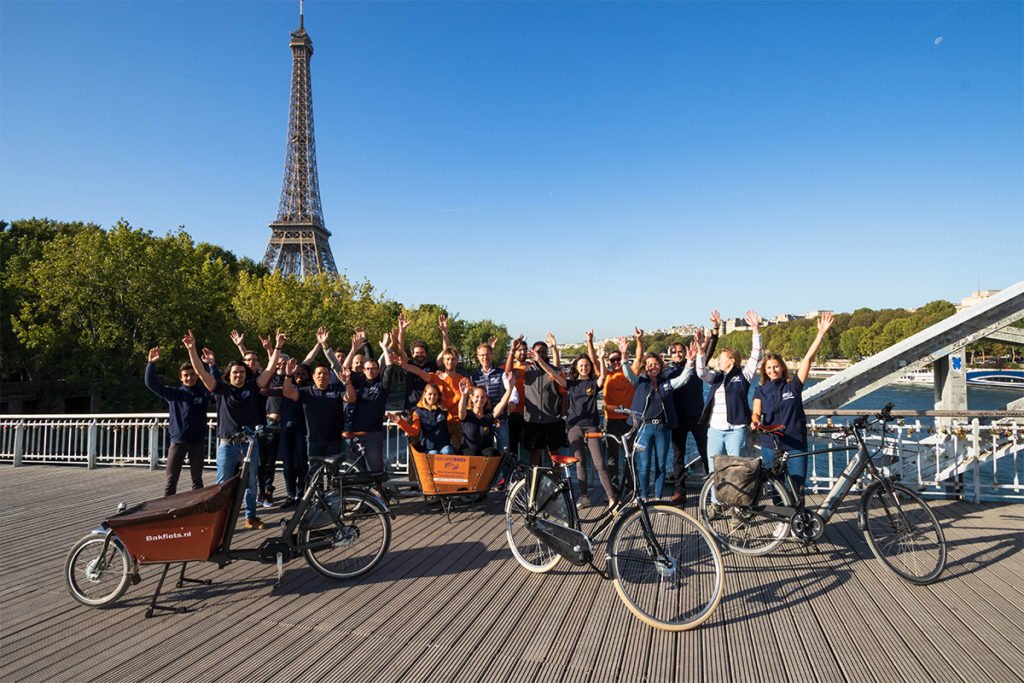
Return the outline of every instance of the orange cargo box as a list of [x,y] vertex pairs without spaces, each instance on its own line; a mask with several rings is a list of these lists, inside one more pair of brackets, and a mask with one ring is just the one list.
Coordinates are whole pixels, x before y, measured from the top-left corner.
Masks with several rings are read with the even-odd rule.
[[208,559],[220,546],[231,507],[237,477],[227,482],[141,503],[106,521],[107,525],[114,529],[132,556],[142,563],[195,561]]
[[414,459],[415,468],[424,495],[449,495],[486,492],[502,462],[502,457],[459,455],[424,454],[410,446]]

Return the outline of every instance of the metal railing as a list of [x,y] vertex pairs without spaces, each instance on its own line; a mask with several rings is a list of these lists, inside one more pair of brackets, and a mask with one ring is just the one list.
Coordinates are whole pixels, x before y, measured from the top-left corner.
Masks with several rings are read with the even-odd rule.
[[[978,412],[918,411],[915,418],[888,425],[886,467],[901,480],[927,494],[963,496],[976,502],[983,500],[1024,501],[1024,421],[1018,412],[1012,417]],[[16,415],[0,416],[0,463],[84,465],[89,468],[104,466],[144,466],[155,470],[164,466],[169,443],[167,413],[128,413],[116,414]],[[815,457],[808,465],[807,487],[822,492],[832,486],[854,453],[850,452]],[[409,470],[408,444],[404,433],[394,423],[385,422],[384,457],[390,472],[405,476]],[[837,438],[815,438],[815,428],[830,418],[859,411],[807,411],[814,415],[809,423],[813,448],[850,445]],[[216,415],[208,415],[208,468],[215,465]]]
[[[84,465],[91,469],[100,466],[145,466],[155,470],[165,466],[169,442],[167,413],[125,413],[115,414],[16,415],[0,416],[0,463],[11,463],[16,466],[27,464],[57,464]],[[384,457],[390,471],[397,474],[406,474],[408,470],[407,444],[404,433],[393,423],[385,422]],[[215,467],[217,417],[210,413],[207,422],[207,467]]]

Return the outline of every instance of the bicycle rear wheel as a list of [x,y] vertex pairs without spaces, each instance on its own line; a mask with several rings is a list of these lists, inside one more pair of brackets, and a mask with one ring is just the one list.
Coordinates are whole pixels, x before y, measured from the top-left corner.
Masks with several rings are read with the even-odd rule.
[[326,510],[318,504],[310,508],[306,516],[313,515],[312,519],[323,519],[322,515],[329,515],[330,523],[312,528],[305,528],[300,531],[299,542],[306,560],[316,571],[330,578],[340,580],[353,578],[368,572],[378,564],[389,548],[391,528],[387,510],[376,498],[361,490],[347,490],[331,500]]
[[[515,558],[523,567],[532,572],[541,573],[550,571],[560,561],[560,556],[531,532],[526,522],[530,507],[529,503],[530,475],[516,482],[508,492],[505,509],[506,513],[506,533],[509,546]],[[537,513],[539,517],[567,526],[572,526],[570,510],[573,504],[567,492],[560,492]],[[539,501],[546,499],[558,484],[557,479],[547,471],[540,475],[536,497]]]
[[790,534],[790,521],[771,517],[761,511],[768,505],[792,507],[792,499],[787,489],[776,479],[768,478],[763,482],[758,499],[752,507],[735,507],[719,506],[712,508],[713,476],[708,476],[700,493],[698,508],[701,522],[713,536],[731,550],[739,554],[754,556],[768,553],[782,543]]
[[910,489],[900,484],[876,482],[868,487],[862,496],[861,509],[861,519],[864,536],[873,554],[895,573],[911,583],[922,585],[935,581],[943,571],[946,561],[946,544],[943,532],[937,518],[920,496]]
[[713,538],[695,519],[677,508],[665,505],[647,506],[650,527],[648,531],[641,508],[635,509],[616,524],[609,541],[610,568],[616,590],[628,609],[645,622],[659,629],[677,631],[692,629],[705,621],[718,606],[724,588],[724,569],[721,555]]
[[93,607],[104,607],[114,602],[121,597],[128,588],[130,560],[128,553],[116,537],[111,539],[104,554],[102,552],[106,534],[100,533],[91,533],[78,541],[69,552],[66,558],[64,576],[69,590],[73,598],[82,604]]

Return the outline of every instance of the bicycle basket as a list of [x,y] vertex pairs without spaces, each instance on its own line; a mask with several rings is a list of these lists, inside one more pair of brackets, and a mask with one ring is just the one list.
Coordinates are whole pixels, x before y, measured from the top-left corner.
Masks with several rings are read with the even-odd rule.
[[719,502],[727,506],[747,507],[753,505],[758,496],[758,492],[764,476],[762,458],[753,458],[719,455],[714,457],[714,477],[715,495]]

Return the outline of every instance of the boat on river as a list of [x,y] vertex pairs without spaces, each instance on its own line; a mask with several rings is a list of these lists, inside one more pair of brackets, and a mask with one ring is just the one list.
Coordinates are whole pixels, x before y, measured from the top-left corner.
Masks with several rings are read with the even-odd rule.
[[1024,371],[1020,370],[998,369],[990,370],[968,370],[966,381],[969,386],[980,386],[1024,391]]

